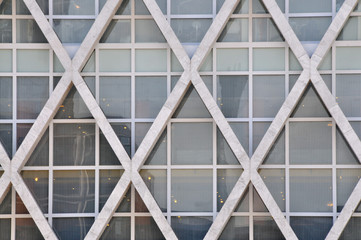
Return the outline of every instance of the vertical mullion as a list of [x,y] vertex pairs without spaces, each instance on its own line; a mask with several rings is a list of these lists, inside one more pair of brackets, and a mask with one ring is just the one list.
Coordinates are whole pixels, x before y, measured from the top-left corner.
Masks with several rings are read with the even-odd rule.
[[100,152],[99,147],[100,149],[99,131],[100,133],[99,128],[97,124],[95,124],[95,166],[95,210],[95,216],[97,216],[99,212],[99,199],[100,189],[99,191],[100,185],[100,175],[99,164]]
[[213,219],[214,221],[217,215],[217,126],[215,122],[213,122],[212,125],[212,130],[213,142],[212,140],[213,148],[213,190],[212,198],[213,200]]
[[332,124],[332,193],[333,213],[333,222],[335,222],[337,217],[337,178],[336,180],[337,174],[336,155],[336,123],[333,119]]
[[286,218],[290,224],[290,192],[289,194],[290,188],[290,182],[289,163],[289,121],[287,121],[285,125],[285,182],[285,187],[286,205]]
[[166,127],[167,129],[167,171],[167,216],[169,224],[171,224],[171,133],[171,125],[170,121],[169,121]]
[[53,178],[54,180],[53,170],[54,142],[54,124],[51,122],[49,125],[49,170],[49,193],[48,206],[49,204],[48,211],[48,221],[51,226],[52,226],[53,218],[52,220],[53,206]]

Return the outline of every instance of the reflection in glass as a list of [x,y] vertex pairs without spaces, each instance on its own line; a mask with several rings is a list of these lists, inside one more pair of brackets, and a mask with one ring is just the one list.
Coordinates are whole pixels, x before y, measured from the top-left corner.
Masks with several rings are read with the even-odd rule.
[[153,218],[154,217],[135,217],[135,239],[140,240],[159,240],[164,239],[164,237]]
[[[296,34],[300,41],[320,41],[324,35],[330,24],[333,18],[329,17],[291,17],[290,19],[289,17],[289,22],[295,33]],[[314,5],[314,1],[310,0],[313,2],[308,6],[312,6]],[[306,5],[302,2],[302,5]]]
[[241,175],[243,171],[240,169],[218,169],[217,174],[217,211],[220,211],[232,190],[235,184]]
[[[172,29],[173,29],[176,35],[181,43],[200,43],[210,26],[212,22],[212,19],[172,19],[171,22]],[[199,4],[192,4],[193,6],[197,6]],[[210,2],[212,1],[207,1]]]
[[213,222],[212,217],[189,217],[179,216],[177,217],[172,217],[171,221],[171,225],[175,233],[180,240],[194,240],[203,239],[206,234],[212,223]]
[[285,173],[284,169],[262,169],[258,171],[268,189],[272,195],[275,201],[278,205],[281,211],[285,211],[286,200],[285,185]]
[[48,213],[48,185],[49,181],[48,176],[48,171],[23,171],[22,170],[21,175],[25,183],[34,197],[38,205],[43,213]]
[[[20,72],[49,72],[49,50],[42,50],[24,49],[20,49],[16,51],[17,55],[17,71]],[[33,60],[36,59],[36,61]]]
[[[7,19],[0,19],[0,43],[12,43],[12,21]],[[1,6],[3,5],[0,5],[0,12],[1,10]]]
[[249,93],[248,76],[218,76],[217,81],[217,103],[224,115],[229,118],[237,118],[248,117],[249,113],[249,98],[248,100]]
[[124,171],[122,170],[100,170],[99,175],[99,211],[101,211],[109,197]]
[[320,98],[312,84],[309,84],[306,89],[293,112],[291,116],[292,117],[330,117],[330,115]]
[[172,170],[171,175],[171,208],[172,212],[212,212],[212,197],[213,193],[212,188],[213,184],[212,175],[212,170]]
[[173,118],[211,118],[211,116],[204,103],[196,90],[192,84],[187,91],[178,107],[173,116]]
[[284,39],[281,34],[273,20],[270,18],[254,18],[253,21],[253,41],[256,42],[282,42],[285,40]]
[[17,82],[17,117],[20,119],[36,119],[49,97],[49,82],[48,77],[18,77]]
[[[148,188],[155,199],[161,211],[166,212],[167,210],[167,175],[166,170],[142,170],[141,169],[140,174],[145,184]],[[135,211],[138,212],[148,212],[148,209],[143,205],[143,201],[139,199],[137,202],[137,200],[140,196],[136,195],[136,200]]]
[[135,82],[135,118],[155,118],[158,114],[163,105],[166,100],[167,96],[167,81],[166,77],[136,77]]
[[247,217],[231,217],[223,231],[219,239],[222,240],[248,240],[249,238],[249,218]]
[[10,240],[11,238],[11,219],[0,219],[0,224],[1,238],[4,240]]
[[15,227],[15,231],[16,239],[18,240],[22,239],[33,240],[39,240],[44,239],[41,233],[32,218],[16,218],[15,221],[16,225]]
[[265,134],[271,124],[270,122],[254,122],[253,125],[253,152],[255,152],[258,146]]
[[172,123],[172,132],[171,136],[172,140],[171,153],[172,164],[182,165],[193,164],[212,164],[212,151],[213,147],[212,142],[212,123]]
[[263,162],[263,164],[284,164],[285,162],[285,130],[283,129],[281,133],[279,135],[276,140],[272,145],[272,146]]
[[336,135],[336,163],[339,164],[352,164],[356,165],[360,164],[358,160],[353,151],[347,142],[339,128],[337,126]]
[[[10,77],[0,77],[0,119],[11,119],[12,117],[12,107],[13,109],[12,102],[12,96],[13,98],[12,89],[12,78]],[[0,53],[1,55],[1,51]]]
[[217,129],[217,163],[220,164],[232,164],[239,165],[239,161],[238,160],[234,154],[226,140],[223,135],[220,131],[218,127]]
[[2,4],[0,6],[0,15],[11,15],[12,11],[12,0],[3,0]]
[[47,41],[45,37],[39,27],[35,21],[36,20],[29,19],[31,20],[25,19],[17,19],[16,24],[16,42],[19,43],[47,43]]
[[343,208],[346,202],[350,196],[356,185],[359,181],[361,176],[361,169],[337,169],[337,174],[336,178],[337,182],[337,211],[340,212]]
[[12,124],[0,124],[0,142],[5,149],[7,153],[10,158],[12,157]]
[[277,76],[266,76],[253,76],[253,117],[275,117],[285,99],[285,77],[281,75]]
[[332,158],[332,122],[290,122],[289,126],[290,128],[290,142],[289,144],[290,148],[289,152],[290,156],[290,164],[331,164]]
[[248,19],[230,19],[224,29],[217,41],[220,42],[247,42],[248,40]]
[[151,43],[149,42],[156,43],[161,43],[166,42],[166,41],[163,35],[158,26],[154,20],[142,20],[138,19],[140,20],[135,20],[135,42],[140,43]]
[[336,77],[336,99],[342,110],[347,117],[361,117],[361,75],[357,74],[342,75],[338,74]]
[[248,56],[249,54],[248,49],[217,49],[216,54],[217,52],[217,71],[248,71],[249,65],[248,60],[249,62]]
[[95,128],[94,124],[82,124],[54,124],[54,166],[65,166],[67,165],[72,166],[89,165],[93,165],[95,161]]
[[[229,123],[236,136],[240,142],[244,149],[247,154],[249,154],[249,124],[247,123],[235,122],[231,122]],[[223,164],[225,163],[220,163]]]
[[75,19],[77,20],[62,19],[60,20],[56,19],[54,20],[53,21],[53,26],[54,30],[62,43],[82,43],[85,37],[92,25],[94,21],[95,20],[91,20]]
[[[75,86],[73,86],[70,90],[67,96],[59,107],[59,109],[55,117],[57,119],[82,119],[93,118],[84,101],[77,90]],[[93,77],[84,77],[84,80],[93,95],[95,94],[95,78]],[[54,78],[54,88],[59,81],[61,81],[59,77]]]
[[344,230],[339,240],[343,240],[358,239],[361,235],[361,227],[360,229],[361,223],[361,218],[359,217],[351,217]]
[[153,149],[149,155],[144,165],[165,165],[167,160],[167,132],[165,129],[164,131],[160,137],[159,138],[157,142],[154,146]]
[[[94,185],[95,178],[94,171],[86,170],[74,171],[54,171],[53,176],[54,176],[53,183],[53,213],[90,213],[94,212],[95,192],[95,183]],[[80,227],[77,229],[81,229]]]
[[107,29],[100,40],[100,43],[130,43],[131,39],[131,29],[130,24],[131,26],[130,20],[112,20],[109,25]]
[[291,217],[290,220],[290,224],[292,228],[297,236],[299,240],[320,239],[325,239],[328,233],[332,226],[333,222],[333,221],[332,217]]
[[69,0],[57,0],[53,3],[54,5],[53,7],[54,11],[54,15],[94,15],[95,13],[95,5],[94,0],[91,1],[87,0],[75,0],[77,1]]
[[131,239],[130,234],[130,217],[113,217],[107,226],[105,230],[100,239],[103,240],[127,240]]
[[100,86],[99,91],[100,105],[106,117],[111,118],[130,118],[131,108],[130,103],[131,105],[131,84],[130,77],[100,77]]
[[[24,3],[23,0],[16,0],[16,14],[23,15],[30,15],[30,13],[28,9]],[[47,15],[49,14],[49,0],[36,0],[37,3],[44,14]]]
[[[331,212],[333,208],[332,193],[332,183],[331,170],[319,169],[307,169],[303,170],[299,169],[290,169],[290,210],[296,212]],[[292,226],[292,220],[291,223]]]
[[272,217],[256,217],[256,216],[253,218],[254,222],[254,239],[257,240],[280,240],[285,239],[282,233],[276,223]]
[[94,221],[94,218],[87,218],[82,217],[78,218],[54,218],[53,221],[53,228],[55,232],[59,238],[59,240],[75,240],[84,239],[87,233],[92,225]]
[[[12,193],[11,189],[10,189],[0,204],[0,214],[11,214],[12,200]],[[1,172],[0,171],[0,176],[2,176]]]

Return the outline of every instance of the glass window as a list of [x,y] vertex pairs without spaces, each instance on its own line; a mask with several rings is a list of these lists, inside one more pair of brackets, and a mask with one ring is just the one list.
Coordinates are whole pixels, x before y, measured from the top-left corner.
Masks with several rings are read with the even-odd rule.
[[270,18],[254,18],[253,21],[253,41],[256,42],[283,42],[284,40],[281,34],[273,20]]
[[109,239],[126,240],[131,239],[130,233],[131,225],[130,221],[130,217],[113,217],[107,226],[107,227],[102,235],[100,239],[103,240]]
[[217,49],[216,54],[217,52],[217,71],[248,71],[248,49]]
[[217,127],[217,163],[220,164],[233,164],[238,165],[239,163],[238,159],[236,157],[230,147],[228,143],[219,129]]
[[223,206],[229,195],[233,189],[234,186],[238,180],[242,173],[242,169],[218,169],[217,172],[217,211],[220,211]]
[[224,229],[219,239],[222,240],[248,240],[249,238],[249,217],[231,217]]
[[[141,176],[151,193],[155,199],[161,211],[166,212],[167,210],[167,175],[166,170],[141,170],[140,173]],[[148,209],[142,207],[142,204],[136,204],[135,209],[136,212],[148,212]]]
[[131,55],[130,50],[114,50],[102,49],[104,50],[99,50],[99,71],[102,72],[130,72],[131,66]]
[[20,119],[36,119],[39,114],[43,108],[49,96],[49,81],[48,77],[18,77],[17,82],[17,117]]
[[29,159],[26,163],[26,166],[48,166],[49,164],[49,131],[47,130],[41,138],[39,142],[32,153]]
[[171,26],[173,29],[180,42],[185,43],[197,43],[201,42],[203,38],[210,26],[212,22],[212,19],[172,19],[171,22]]
[[272,146],[263,162],[263,164],[284,164],[285,162],[285,133],[284,129],[283,129]]
[[[332,19],[331,17],[291,17],[290,19],[289,17],[289,22],[295,33],[301,42],[302,41],[320,41],[331,23]],[[306,5],[303,2],[302,3],[302,5]],[[309,5],[313,7],[314,4]],[[301,4],[301,1],[297,1],[300,2]]]
[[194,3],[190,1],[178,0],[172,0],[171,5],[171,13],[174,14],[212,14],[213,4],[212,6],[212,1],[206,0],[201,0],[197,1],[197,4],[194,4]]
[[99,209],[101,210],[104,206],[109,197],[120,178],[123,173],[123,170],[100,170],[99,175]]
[[297,0],[289,0],[289,11],[292,13],[312,13],[327,12],[331,12],[332,10],[332,0],[321,0],[317,1],[309,0],[305,0],[301,1]]
[[233,118],[248,117],[249,113],[249,93],[248,76],[218,76],[217,81],[217,103],[224,115],[229,118]]
[[330,49],[325,56],[320,65],[318,69],[321,70],[331,70],[332,68],[332,56],[331,49]]
[[25,183],[34,197],[38,205],[43,213],[48,213],[48,183],[49,185],[48,171],[23,171],[22,170],[21,175]]
[[179,239],[188,239],[190,240],[203,239],[206,234],[212,223],[212,217],[199,217],[201,216],[193,217],[187,217],[181,216],[179,217],[172,217],[171,221],[171,225],[174,231],[178,238]]
[[75,1],[71,0],[57,0],[53,2],[54,6],[53,7],[54,11],[54,15],[94,15],[95,13],[95,2],[94,0],[88,1],[90,0],[79,0]]
[[336,100],[340,106],[342,110],[347,117],[361,117],[361,75],[357,74],[351,74],[347,75],[338,74],[336,77]]
[[94,21],[95,20],[87,20],[81,19],[73,20],[65,19],[59,20],[55,19],[54,21],[53,19],[53,26],[54,30],[62,43],[82,43],[86,35],[89,31]]
[[139,43],[148,42],[162,43],[166,41],[162,33],[154,20],[135,20],[135,42]]
[[200,72],[212,71],[213,69],[213,50],[211,50],[203,62],[200,68],[199,69]]
[[248,19],[229,19],[229,20],[223,31],[217,41],[220,42],[247,42],[248,40]]
[[[24,3],[23,0],[16,0],[16,14],[23,15],[30,15],[30,13],[28,9]],[[49,14],[49,0],[36,0],[40,8],[43,12],[45,15]]]
[[100,99],[99,103],[105,115],[110,118],[130,118],[131,110],[131,84],[130,77],[100,77],[100,84],[99,95]]
[[253,117],[275,117],[285,99],[285,80],[284,76],[253,76]]
[[0,77],[0,119],[11,119],[12,117],[12,107],[13,109],[12,100],[13,95],[12,92],[12,78],[10,77]]
[[95,161],[95,128],[94,124],[77,124],[54,124],[54,166],[67,166],[94,165]]
[[[332,171],[323,169],[307,169],[303,170],[297,169],[290,169],[290,211],[297,212],[331,212],[333,208],[332,193]],[[316,229],[314,223],[312,229]],[[332,217],[331,222],[332,224]],[[292,219],[291,224],[292,226]]]
[[337,169],[337,177],[336,175],[337,183],[337,211],[340,212],[343,208],[346,202],[350,196],[354,189],[356,185],[359,181],[361,176],[361,169]]
[[[0,43],[11,43],[12,41],[12,21],[10,20],[4,19],[0,19]],[[1,5],[0,7],[0,12],[1,10]]]
[[[75,170],[71,171],[54,171],[53,176],[53,213],[90,213],[94,212],[95,190],[95,175],[94,171],[86,170]],[[64,223],[61,226],[65,227],[66,225],[69,229],[70,226]],[[78,226],[76,231],[80,231],[80,226]],[[65,201],[65,199],[70,199],[73,201]]]
[[60,239],[62,239],[73,240],[84,239],[87,233],[93,224],[94,220],[94,218],[87,218],[83,217],[81,218],[53,218],[53,228],[55,232]]
[[361,31],[359,30],[361,22],[361,17],[350,17],[340,33],[337,39],[338,40],[361,40]]
[[17,37],[16,42],[19,43],[47,43],[47,41],[45,37],[39,27],[35,21],[30,19],[31,20],[26,19],[22,20],[23,19],[20,19],[16,20],[16,35]]
[[144,165],[165,165],[167,161],[167,133],[165,129],[164,131],[153,148],[146,161]]
[[[150,14],[146,6],[143,1],[144,0],[135,0],[135,14],[138,15],[150,15]],[[163,13],[165,14],[167,10],[167,0],[156,0],[156,2]]]
[[12,0],[3,0],[2,4],[0,6],[0,15],[11,15],[12,11]]
[[[347,142],[340,130],[337,127],[336,134],[336,160],[337,164],[360,164],[357,157],[355,155],[353,151]],[[351,125],[354,127],[354,126],[352,123]]]
[[171,71],[174,72],[182,72],[184,70],[178,59],[175,55],[173,51],[171,53]]
[[263,137],[271,124],[271,122],[254,122],[253,125],[253,153],[256,150]]
[[0,72],[12,72],[12,50],[2,49],[0,49],[0,63],[1,61],[0,68]]
[[131,39],[131,25],[130,20],[112,20],[109,25],[107,29],[100,40],[100,43],[130,43]]
[[65,70],[59,59],[54,52],[53,59],[53,71],[57,73],[61,72],[65,72]]
[[172,146],[171,148],[172,164],[181,165],[185,165],[192,164],[190,165],[205,164],[212,164],[212,151],[213,147],[212,142],[212,123],[172,123]]
[[[37,226],[32,218],[16,218],[15,221],[16,225],[15,230],[15,234],[17,239],[24,239],[28,238],[29,240],[29,236],[31,236],[31,240],[39,239],[43,239],[43,237]],[[9,228],[10,229],[11,229],[10,225]]]
[[135,51],[135,68],[137,72],[166,72],[167,70],[167,50],[163,49],[159,49],[155,50],[151,49],[138,49],[136,50]]
[[163,105],[166,100],[167,96],[167,81],[166,77],[136,77],[135,82],[135,118],[155,118],[158,114]]
[[212,189],[213,184],[212,175],[212,170],[172,170],[171,175],[171,206],[172,212],[212,212],[212,199],[213,193]]
[[258,71],[281,71],[285,70],[285,49],[283,48],[257,48],[253,49],[253,70]]
[[333,222],[333,221],[332,217],[291,217],[290,220],[290,224],[295,233],[300,240],[315,239],[325,239],[332,226]]
[[12,156],[12,125],[10,124],[0,124],[0,141],[2,145],[6,151],[9,157],[11,158]]
[[2,238],[5,240],[10,240],[11,238],[11,219],[0,219],[0,227]]
[[332,122],[290,122],[289,127],[290,125],[290,148],[289,152],[290,156],[290,164],[331,164],[332,156]]
[[359,57],[361,54],[361,47],[337,47],[336,50],[336,70],[360,70],[361,68],[361,61],[359,61]]
[[359,217],[351,217],[344,230],[340,238],[338,239],[342,240],[353,239],[357,239],[361,234],[361,227],[360,229],[361,222],[361,218]]
[[273,197],[276,202],[281,210],[281,211],[285,211],[286,202],[285,185],[285,170],[283,169],[260,169],[259,173]]
[[[153,240],[164,239],[164,237],[153,217],[135,217],[135,239],[142,239]],[[123,240],[126,240],[130,238],[127,238]]]
[[[23,49],[25,50],[17,50],[17,71],[20,72],[49,72],[49,50],[27,50]],[[36,59],[36,61],[33,60]]]
[[299,71],[303,70],[303,69],[298,60],[294,54],[291,50],[290,48],[289,53],[289,70],[294,71]]
[[280,240],[285,239],[282,233],[276,223],[272,217],[259,217],[255,216],[253,219],[254,239],[261,240]]

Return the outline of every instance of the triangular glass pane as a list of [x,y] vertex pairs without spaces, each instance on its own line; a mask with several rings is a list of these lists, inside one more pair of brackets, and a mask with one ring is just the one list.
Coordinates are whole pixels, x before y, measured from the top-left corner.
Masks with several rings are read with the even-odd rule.
[[[130,15],[131,13],[131,0],[123,0],[115,15]],[[99,10],[102,10],[107,0],[99,0]]]
[[[252,12],[255,13],[261,14],[268,13],[268,11],[262,1],[263,0],[252,0],[252,3],[253,7]],[[285,0],[276,0],[276,2],[283,13],[285,10]]]
[[217,127],[217,163],[221,165],[226,164],[234,165],[238,165],[240,164],[238,160],[232,151],[229,145],[223,135]]
[[311,217],[295,216],[291,216],[290,219],[290,224],[292,228],[297,236],[299,240],[318,239],[325,239],[333,224],[333,218],[331,217]]
[[10,190],[9,190],[0,204],[0,213],[1,215],[6,214],[11,214],[12,196],[11,198],[12,193],[11,195],[12,191],[10,187]]
[[[69,92],[63,103],[61,104],[57,113],[55,116],[55,119],[84,119],[93,118],[84,101],[81,97],[74,85]],[[84,79],[87,85],[90,89],[92,92],[94,96],[95,93],[95,77],[84,77]],[[55,77],[54,80],[54,89],[60,80],[60,77]]]
[[193,85],[191,85],[184,96],[183,99],[179,105],[172,118],[210,118],[211,116],[209,112],[203,102]]
[[359,165],[360,163],[349,145],[343,135],[339,128],[337,126],[336,137],[336,160],[337,164],[346,165]]
[[307,87],[301,99],[300,100],[291,116],[292,117],[329,117],[331,116],[321,100],[315,89],[312,84],[311,82]]
[[159,138],[157,142],[154,146],[152,150],[144,164],[145,165],[166,165],[167,161],[167,132],[165,129],[164,131],[160,137]]
[[12,124],[0,124],[0,142],[2,146],[5,150],[10,158],[12,157],[12,151],[13,153],[12,147],[13,143]]
[[158,240],[165,239],[163,235],[158,226],[152,217],[142,217],[138,216],[140,217],[135,217],[135,239],[141,239]]
[[[259,173],[264,182],[271,194],[273,198],[279,206],[280,210],[284,212],[286,209],[286,191],[285,170],[283,169],[261,169],[260,168]],[[268,210],[263,208],[263,201],[262,204],[254,204],[254,211],[258,211],[262,212],[266,210],[267,212]],[[257,200],[256,196],[254,199]]]
[[219,239],[222,240],[234,240],[238,239],[243,240],[248,240],[249,238],[249,217],[247,216],[235,216],[231,217],[224,229]]
[[267,165],[284,164],[285,164],[285,133],[284,128],[281,133],[279,135],[269,151],[263,162],[263,164]]
[[285,239],[283,235],[273,218],[268,216],[255,216],[253,219],[253,225],[254,239],[278,240]]
[[60,240],[71,240],[84,239],[94,222],[94,218],[92,217],[65,217],[61,218],[53,218],[53,227],[54,231]]
[[[30,12],[23,1],[24,0],[16,0],[16,14],[21,15],[31,15]],[[49,13],[49,1],[45,0],[36,0],[37,3],[42,11],[43,11],[44,15],[48,15]]]
[[[203,239],[211,225],[213,221],[213,218],[209,216],[210,217],[196,216],[177,216],[171,218],[171,225],[175,233],[180,240],[190,240]],[[198,227],[193,227],[196,226]]]
[[35,148],[33,152],[28,160],[25,165],[28,166],[48,166],[49,162],[49,130],[46,130],[46,131]]

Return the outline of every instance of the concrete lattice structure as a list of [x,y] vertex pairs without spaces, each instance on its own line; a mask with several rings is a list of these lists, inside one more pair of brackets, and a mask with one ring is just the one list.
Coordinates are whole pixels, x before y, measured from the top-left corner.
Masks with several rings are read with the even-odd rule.
[[[357,158],[361,163],[361,142],[321,76],[318,69],[329,50],[347,21],[358,1],[354,0],[346,0],[340,9],[314,52],[310,57],[297,37],[284,14],[280,9],[275,0],[263,0],[264,4],[282,35],[302,67],[302,73],[286,98],[251,158],[248,155],[201,77],[199,70],[228,21],[239,1],[235,0],[226,0],[192,57],[190,58],[155,0],[144,0],[145,4],[173,52],[184,70],[180,78],[161,109],[132,159],[128,155],[98,103],[82,77],[81,72],[123,0],[108,0],[73,58],[71,58],[39,6],[35,0],[23,0],[64,68],[65,72],[20,146],[11,160],[3,146],[0,146],[0,162],[4,172],[0,179],[0,198],[2,202],[12,185],[23,202],[41,233],[45,239],[58,239],[34,197],[24,181],[20,173],[47,129],[70,90],[74,85],[125,170],[102,209],[97,216],[85,239],[99,239],[130,186],[132,184],[139,194],[166,239],[177,239],[176,235],[139,172],[186,93],[190,85],[193,85],[243,169],[242,173],[206,235],[204,239],[217,239],[222,233],[249,184],[252,183],[286,240],[298,238],[259,173],[259,168],[269,152],[301,98],[310,81]],[[361,181],[359,181],[325,239],[338,239],[361,200]]]

